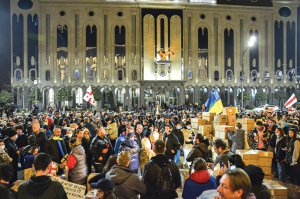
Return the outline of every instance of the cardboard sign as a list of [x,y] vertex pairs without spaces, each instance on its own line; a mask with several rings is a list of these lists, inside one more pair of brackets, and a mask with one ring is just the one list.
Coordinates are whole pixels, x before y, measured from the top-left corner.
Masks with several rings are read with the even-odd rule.
[[58,178],[54,176],[50,176],[52,181],[57,181],[61,183],[67,195],[68,199],[80,199],[84,198],[85,194],[86,187],[82,185],[80,185]]

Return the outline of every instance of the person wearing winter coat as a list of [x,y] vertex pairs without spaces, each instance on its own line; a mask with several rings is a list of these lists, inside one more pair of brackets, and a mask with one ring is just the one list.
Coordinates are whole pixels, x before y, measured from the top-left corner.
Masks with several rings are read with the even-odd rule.
[[16,132],[15,132],[13,128],[8,128],[7,131],[7,137],[4,139],[5,147],[7,150],[7,154],[12,158],[12,162],[11,163],[14,169],[14,176],[12,180],[13,183],[16,179],[17,181],[17,176],[18,166],[20,151],[15,142],[18,136]]
[[115,195],[120,199],[137,199],[139,194],[143,194],[145,193],[147,188],[146,187],[144,183],[140,180],[137,174],[131,173],[129,168],[130,162],[131,156],[130,158],[130,153],[127,151],[123,151],[118,154],[117,163],[117,165],[113,166],[109,172],[107,173],[105,178],[112,181],[114,183],[115,187]]
[[263,181],[265,174],[264,174],[262,169],[261,168],[250,164],[243,169],[248,175],[250,179],[251,183],[252,192],[253,192],[256,198],[257,199],[270,199],[270,193],[268,189],[264,184],[263,186]]
[[90,174],[92,171],[92,162],[93,158],[91,153],[90,151],[90,147],[92,139],[89,131],[87,128],[85,128],[81,131],[83,131],[82,143],[81,144],[83,147],[85,151],[87,163],[88,170],[88,174]]
[[[147,193],[141,198],[148,199],[173,199],[178,197],[176,189],[181,186],[181,178],[179,170],[177,166],[174,161],[168,158],[165,154],[165,143],[161,140],[157,140],[154,145],[153,151],[157,156],[152,157],[150,161],[145,165],[144,170],[143,177],[143,181],[147,187]],[[162,188],[162,184],[168,185]],[[166,170],[169,172],[162,172]]]
[[242,127],[241,123],[236,123],[236,132],[232,132],[228,131],[228,139],[232,141],[231,152],[234,153],[235,153],[236,150],[244,150],[245,140],[245,131]]
[[130,171],[134,173],[137,173],[139,168],[139,155],[140,149],[135,139],[134,140],[134,135],[133,133],[129,133],[126,135],[126,139],[121,145],[120,151],[127,151],[129,152],[131,156],[130,167]]
[[281,181],[285,181],[286,179],[286,175],[285,171],[286,169],[285,165],[286,151],[285,152],[286,144],[286,138],[284,132],[282,128],[277,127],[275,131],[275,133],[273,137],[270,141],[270,146],[271,144],[272,146],[271,141],[272,142],[276,143],[274,145],[275,149],[274,152],[275,170],[275,177],[279,178]]
[[180,162],[181,150],[184,145],[184,135],[183,135],[181,122],[177,121],[175,124],[175,128],[172,132],[172,134],[176,136],[178,140],[180,145],[181,145],[179,149],[176,152],[175,158],[175,162],[178,166]]
[[37,122],[33,122],[32,124],[32,128],[34,135],[35,133],[36,139],[36,146],[37,144],[40,148],[39,152],[47,152],[47,148],[48,140],[46,134],[44,132],[40,131],[40,124]]
[[216,181],[214,177],[210,175],[209,171],[207,169],[206,161],[202,158],[196,158],[192,166],[192,172],[189,177],[185,182],[183,191],[182,195],[183,199],[194,199],[201,195],[203,191],[209,190],[212,189],[216,189],[217,187]]
[[[96,189],[97,189],[96,198],[99,199],[115,199],[117,198],[115,194],[114,193],[114,185],[111,180],[106,179],[104,178],[100,179],[98,179],[100,180],[94,183],[91,183],[91,188]],[[89,199],[89,197],[86,197],[86,199]],[[93,198],[95,199],[94,196]]]
[[170,126],[165,125],[165,131],[163,135],[163,141],[165,142],[166,146],[165,154],[169,159],[174,160],[174,158],[181,146],[179,142],[177,137],[170,131]]
[[71,148],[71,152],[69,156],[67,161],[67,165],[69,170],[68,180],[71,182],[78,184],[84,185],[86,184],[87,176],[87,166],[85,150],[81,144],[77,142],[76,138],[72,138],[69,142],[70,148]]
[[194,142],[193,140],[194,146],[187,156],[186,160],[191,163],[192,166],[193,164],[194,159],[199,158],[207,159],[208,157],[208,151],[209,153],[208,147],[204,141],[204,140],[203,136],[199,133],[197,133],[194,138]]
[[126,135],[129,133],[133,133],[134,135],[134,128],[130,126],[130,127],[127,128],[126,131],[121,133],[117,139],[116,142],[114,149],[114,154],[118,154],[121,150],[121,144],[126,141]]
[[144,171],[144,167],[147,162],[153,157],[155,156],[155,154],[151,148],[151,144],[150,140],[146,137],[143,137],[141,143],[142,141],[142,148],[140,152],[139,158],[141,171],[142,172]]
[[[61,163],[61,161],[63,158],[67,153],[66,145],[65,144],[64,140],[60,137],[61,135],[61,128],[59,127],[55,127],[53,131],[54,133],[53,137],[52,138],[48,140],[47,148],[47,152],[50,156],[53,161],[59,164]],[[59,173],[63,172],[60,169]]]
[[227,167],[225,168],[229,168],[230,165],[228,165],[229,159],[232,154],[228,148],[227,150],[227,145],[222,139],[218,139],[213,142],[213,148],[215,152],[216,152],[218,156],[216,158],[214,162],[214,168],[218,163],[223,164],[225,164],[223,165]]
[[113,149],[115,146],[116,140],[118,137],[118,126],[116,122],[110,117],[109,117],[107,118],[106,119],[107,127],[105,128],[108,136],[112,145]]
[[100,127],[97,133],[97,136],[94,137],[91,143],[90,147],[90,151],[93,157],[94,166],[97,173],[101,173],[105,164],[109,158],[113,153],[112,145],[111,145],[110,141],[106,136],[106,132],[104,128],[105,127]]
[[266,128],[261,121],[257,121],[256,124],[256,126],[249,134],[250,148],[256,150],[267,150],[268,148],[268,134]]
[[60,183],[56,181],[52,181],[50,176],[48,176],[49,171],[51,167],[52,162],[50,157],[49,155],[44,153],[39,153],[35,158],[34,163],[34,167],[36,174],[36,175],[32,177],[28,180],[24,182],[19,186],[18,191],[18,199],[40,199],[38,198],[47,199],[67,199],[67,195],[63,187]]
[[286,160],[288,168],[290,175],[290,182],[296,185],[300,185],[300,177],[299,179],[300,173],[300,141],[296,139],[296,136],[298,132],[299,131],[295,128],[290,128],[289,131],[289,137],[287,143],[287,149]]

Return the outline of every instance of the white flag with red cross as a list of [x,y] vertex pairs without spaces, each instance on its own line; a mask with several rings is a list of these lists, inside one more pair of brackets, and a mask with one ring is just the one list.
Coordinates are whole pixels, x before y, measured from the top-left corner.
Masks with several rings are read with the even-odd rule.
[[96,106],[96,100],[95,102],[94,97],[91,86],[89,86],[86,91],[86,93],[84,97],[83,98],[83,99],[94,106]]
[[294,93],[292,95],[284,105],[286,108],[290,108],[291,106],[297,102],[297,98]]

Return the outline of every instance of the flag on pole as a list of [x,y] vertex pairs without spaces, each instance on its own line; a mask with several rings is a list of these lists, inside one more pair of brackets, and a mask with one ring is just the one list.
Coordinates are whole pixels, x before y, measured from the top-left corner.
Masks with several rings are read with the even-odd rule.
[[208,112],[214,113],[218,114],[222,112],[223,106],[221,98],[218,92],[219,91],[213,90],[215,91],[211,91],[210,95],[205,104],[206,110]]
[[86,91],[86,93],[84,97],[83,98],[83,99],[94,106],[96,106],[96,100],[95,102],[94,97],[91,86],[89,86]]
[[297,98],[294,93],[292,95],[287,101],[284,105],[286,108],[290,108],[291,106],[297,102]]

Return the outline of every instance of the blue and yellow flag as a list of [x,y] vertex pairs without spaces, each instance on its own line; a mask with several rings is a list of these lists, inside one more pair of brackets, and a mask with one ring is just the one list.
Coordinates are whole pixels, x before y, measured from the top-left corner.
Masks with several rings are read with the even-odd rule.
[[205,104],[206,110],[208,112],[214,113],[218,114],[222,112],[223,106],[221,98],[218,92],[219,91],[214,90],[212,91],[211,91],[210,95]]

